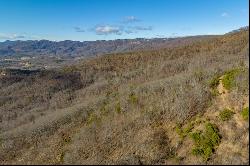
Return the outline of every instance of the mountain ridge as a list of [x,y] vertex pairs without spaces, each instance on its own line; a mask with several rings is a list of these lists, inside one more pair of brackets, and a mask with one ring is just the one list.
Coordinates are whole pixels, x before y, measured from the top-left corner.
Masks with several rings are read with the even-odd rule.
[[92,56],[101,54],[118,52],[133,51],[143,49],[151,49],[155,48],[168,47],[168,45],[174,45],[187,43],[208,37],[212,37],[213,36],[204,35],[200,36],[194,36],[175,38],[160,38],[148,39],[144,38],[130,39],[104,40],[90,41],[82,41],[84,42],[67,40],[61,41],[40,40],[16,41],[10,41],[0,42],[0,56],[14,56],[18,55],[31,56],[58,56],[65,57],[70,56],[74,57],[81,56]]

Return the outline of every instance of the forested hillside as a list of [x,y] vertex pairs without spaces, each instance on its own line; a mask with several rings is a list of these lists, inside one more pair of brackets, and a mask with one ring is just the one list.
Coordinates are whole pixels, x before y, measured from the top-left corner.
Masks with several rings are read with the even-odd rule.
[[245,28],[239,31],[219,36],[210,37],[183,45],[181,44],[175,47],[144,50],[122,53],[114,53],[84,60],[77,64],[64,67],[57,70],[24,70],[2,69],[0,75],[0,164],[7,164],[249,164],[249,123],[248,118],[249,96],[249,30]]

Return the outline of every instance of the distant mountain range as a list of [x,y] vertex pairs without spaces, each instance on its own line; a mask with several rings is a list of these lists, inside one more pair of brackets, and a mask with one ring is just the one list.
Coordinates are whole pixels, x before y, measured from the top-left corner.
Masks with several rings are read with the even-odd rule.
[[[153,49],[173,47],[182,45],[199,40],[208,39],[209,37],[213,37],[216,35],[202,35],[198,36],[179,37],[173,38],[156,38],[148,39],[144,38],[130,39],[105,40],[89,41],[82,41],[84,42],[67,40],[57,42],[53,41],[45,40],[11,41],[8,40],[4,42],[0,42],[0,57],[13,56],[30,56],[34,57],[43,56],[48,56],[66,58],[83,57],[96,56],[109,53],[123,52],[141,50],[149,50]],[[247,26],[232,31],[228,33],[235,33],[250,28]]]
[[189,43],[194,41],[201,40],[209,36],[192,36],[190,37],[166,38],[159,38],[147,39],[143,38],[131,39],[121,39],[105,41],[106,40],[90,41],[86,41],[82,42],[78,41],[72,41],[68,40],[56,42],[47,40],[43,40],[13,41],[8,40],[4,42],[0,42],[0,57],[13,56],[30,56],[34,57],[41,56],[71,57],[84,57],[93,56],[110,53],[121,52],[133,51],[143,49],[143,50],[148,49],[153,49],[178,46]]
[[234,30],[233,30],[225,34],[230,34],[239,32],[243,30],[244,31],[245,30],[249,30],[249,26],[245,26],[238,29]]

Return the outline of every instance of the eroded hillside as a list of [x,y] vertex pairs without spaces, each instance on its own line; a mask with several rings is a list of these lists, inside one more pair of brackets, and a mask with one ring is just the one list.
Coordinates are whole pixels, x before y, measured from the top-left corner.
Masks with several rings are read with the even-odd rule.
[[86,60],[77,65],[65,67],[59,70],[39,70],[35,71],[5,70],[1,71],[0,80],[0,164],[7,164],[245,164],[249,162],[248,152],[249,140],[248,136],[249,124],[248,120],[249,94],[249,45],[248,30],[242,30],[238,32],[214,37],[177,47],[154,50],[112,54]]

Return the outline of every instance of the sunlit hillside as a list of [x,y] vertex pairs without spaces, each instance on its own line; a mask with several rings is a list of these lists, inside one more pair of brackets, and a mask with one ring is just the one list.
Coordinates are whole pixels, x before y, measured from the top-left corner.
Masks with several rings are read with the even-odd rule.
[[227,34],[204,38],[190,43],[168,48],[159,48],[152,50],[144,50],[122,53],[114,53],[84,60],[76,64],[62,67],[57,70],[25,70],[1,69],[0,75],[0,164],[249,164],[249,122],[248,118],[249,102],[249,28]]

